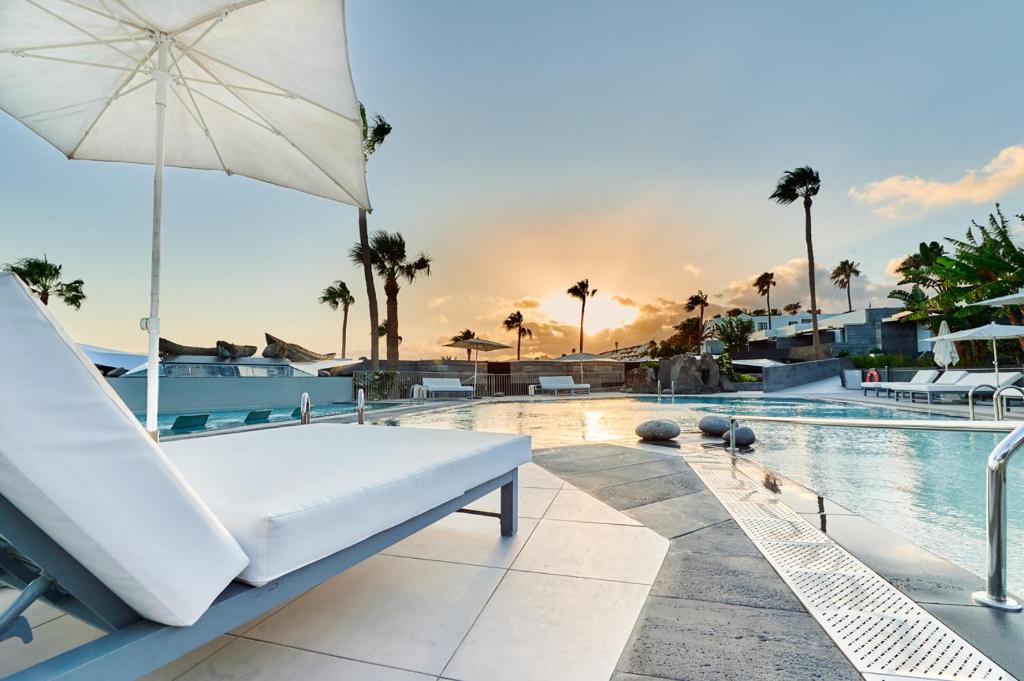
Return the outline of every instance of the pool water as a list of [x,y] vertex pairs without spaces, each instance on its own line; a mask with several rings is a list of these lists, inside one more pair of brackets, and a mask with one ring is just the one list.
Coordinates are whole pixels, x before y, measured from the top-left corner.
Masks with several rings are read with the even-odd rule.
[[[158,425],[160,436],[166,436],[245,426],[245,417],[255,409],[237,410],[197,410],[186,412],[161,413],[158,417]],[[328,416],[334,416],[353,413],[357,410],[356,404],[340,404],[316,405],[312,407],[311,415],[313,419]],[[180,431],[172,431],[172,426],[177,418],[186,414],[201,414],[210,413],[204,428]],[[274,423],[299,420],[293,415],[296,407],[272,408],[268,419],[259,423]],[[379,402],[365,405],[367,411],[394,406],[393,403]],[[140,421],[144,421],[145,414],[136,414]]]
[[[985,460],[1002,435],[986,433],[910,431],[846,428],[751,422],[760,440],[750,456],[761,464],[803,484],[856,513],[982,576],[984,572]],[[634,426],[645,419],[668,418],[678,421],[684,431],[695,430],[697,421],[706,414],[891,419],[932,419],[925,413],[818,400],[742,398],[638,398],[492,403],[404,416],[390,424],[532,434],[535,448],[620,440],[635,441]],[[1017,472],[1012,464],[1008,476],[1009,581],[1011,589],[1024,593],[1024,470]]]

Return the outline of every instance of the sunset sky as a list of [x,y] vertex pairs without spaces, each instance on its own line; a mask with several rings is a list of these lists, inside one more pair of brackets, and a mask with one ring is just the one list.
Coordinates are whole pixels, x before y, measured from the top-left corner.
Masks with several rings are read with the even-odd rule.
[[[1024,7],[1016,2],[962,3],[940,0],[847,3],[564,0],[502,3],[443,0],[348,0],[350,56],[359,98],[394,124],[394,132],[370,163],[371,227],[402,231],[411,249],[432,255],[433,273],[401,291],[400,330],[405,358],[454,354],[440,344],[466,326],[483,336],[514,343],[499,322],[518,308],[535,334],[524,355],[561,354],[577,346],[578,305],[564,290],[584,276],[600,291],[588,306],[587,351],[665,338],[684,315],[680,302],[700,288],[721,308],[762,306],[750,283],[763,270],[777,273],[773,304],[808,303],[802,210],[767,201],[781,171],[807,163],[820,170],[823,186],[814,208],[820,303],[825,312],[845,311],[845,294],[831,287],[826,273],[843,257],[860,261],[864,276],[854,282],[854,306],[887,304],[892,262],[924,241],[962,235],[972,218],[982,221],[998,200],[1008,214],[1024,213],[1024,89],[1019,87],[1019,33]],[[165,189],[163,334],[181,343],[211,345],[218,339],[261,345],[264,330],[325,353],[340,347],[340,315],[316,303],[321,288],[340,278],[358,298],[349,323],[349,356],[367,353],[367,320],[361,274],[346,258],[357,233],[354,208],[239,177],[169,168]],[[143,351],[147,340],[137,324],[147,309],[151,168],[70,161],[18,123],[0,113],[0,263],[44,253],[86,284],[87,301],[79,312],[54,304],[54,310],[79,342]]]

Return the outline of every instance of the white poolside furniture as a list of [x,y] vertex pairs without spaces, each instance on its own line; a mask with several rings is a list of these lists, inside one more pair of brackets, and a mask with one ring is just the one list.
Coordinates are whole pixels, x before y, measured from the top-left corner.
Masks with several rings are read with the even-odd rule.
[[156,443],[49,312],[13,274],[0,274],[0,345],[20,359],[6,367],[0,386],[0,537],[0,580],[22,592],[0,615],[0,640],[33,636],[23,610],[41,599],[103,630],[108,634],[7,678],[90,681],[136,679],[305,592],[333,576],[496,489],[500,489],[500,532],[506,536],[516,533],[518,467],[530,460],[530,437],[487,433],[332,424],[306,425]]
[[875,397],[879,396],[879,390],[886,390],[889,395],[896,387],[908,384],[914,385],[929,384],[936,380],[939,375],[939,371],[930,369],[917,371],[910,381],[898,382],[885,381],[873,382],[865,382],[861,383],[861,387],[865,396],[867,396],[867,391],[871,389],[875,389]]
[[463,385],[458,378],[422,378],[422,384],[429,397],[446,394],[451,395],[467,395],[471,397],[475,395],[475,387],[471,386]]
[[578,391],[590,392],[590,385],[585,383],[575,383],[573,376],[541,376],[539,379],[540,386],[534,388],[534,394],[541,392],[550,392],[558,396],[559,391],[575,394]]
[[941,384],[937,381],[933,384],[914,386],[908,384],[894,390],[897,401],[901,394],[907,394],[912,403],[918,395],[925,395],[928,403],[932,404],[936,396],[942,396],[946,395],[966,398],[973,388],[977,387],[979,393],[989,396],[999,388],[1015,384],[1024,377],[1020,372],[1000,372],[997,382],[995,372],[975,373],[967,373],[953,384]]

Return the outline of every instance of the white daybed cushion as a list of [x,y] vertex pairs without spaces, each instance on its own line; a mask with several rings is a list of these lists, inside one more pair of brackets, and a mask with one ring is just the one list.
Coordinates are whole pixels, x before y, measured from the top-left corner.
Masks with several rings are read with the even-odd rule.
[[1,273],[0,278],[0,345],[6,358],[0,379],[0,493],[144,618],[167,624],[186,625],[193,623],[248,562],[244,552],[181,477],[109,385],[50,314],[13,274]]
[[163,446],[172,461],[248,554],[251,562],[238,578],[258,586],[341,550],[459,496],[466,491],[511,470],[532,459],[530,437],[477,432],[362,425],[314,424],[174,441]]

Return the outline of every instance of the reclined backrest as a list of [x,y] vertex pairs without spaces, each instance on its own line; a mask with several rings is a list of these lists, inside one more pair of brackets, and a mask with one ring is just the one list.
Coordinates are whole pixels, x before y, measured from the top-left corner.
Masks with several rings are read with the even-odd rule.
[[541,385],[546,388],[563,387],[570,387],[576,384],[571,376],[548,376],[539,378]]
[[462,387],[461,382],[456,378],[423,378],[423,386],[431,388],[445,388]]
[[4,349],[5,363],[0,381],[0,493],[141,616],[166,624],[192,624],[249,561],[239,546],[174,468],[119,397],[52,316],[15,275],[0,272],[0,348]]
[[994,375],[992,384],[1001,387],[1012,385],[1017,383],[1024,376],[1019,372],[1005,372],[1001,371],[999,374],[999,381],[997,385],[994,380]]
[[938,370],[919,370],[913,377],[910,382],[914,384],[927,384],[932,382],[938,375]]
[[956,384],[963,380],[968,374],[968,372],[960,370],[946,370],[935,382],[936,385],[951,385]]

